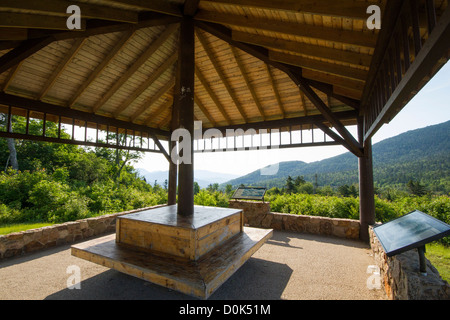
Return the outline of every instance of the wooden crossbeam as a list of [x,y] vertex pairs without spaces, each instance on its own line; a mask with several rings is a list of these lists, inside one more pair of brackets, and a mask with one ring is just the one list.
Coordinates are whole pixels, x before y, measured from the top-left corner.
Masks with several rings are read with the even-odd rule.
[[269,58],[272,60],[291,65],[302,67],[302,68],[325,72],[352,79],[364,81],[366,80],[368,72],[365,70],[337,64],[330,63],[297,55],[293,55],[282,52],[271,50],[269,50]]
[[[281,1],[265,0],[207,0],[207,2],[222,4],[233,5],[262,9],[278,10],[292,12],[298,12],[330,16],[364,20],[368,20],[367,8],[369,4],[363,1],[347,0],[342,0],[338,1],[332,0],[285,0]],[[378,1],[376,5],[381,5]]]
[[74,4],[79,6],[83,18],[101,19],[131,23],[138,23],[138,13],[134,11],[115,8],[107,6],[90,3],[76,2],[65,0],[45,0],[45,2],[40,1],[18,0],[1,0],[1,6],[11,9],[22,10],[26,10],[27,13],[41,13],[45,10],[46,15],[59,16],[65,17],[66,20],[69,14],[66,13],[67,7]]
[[322,46],[304,43],[272,37],[232,30],[232,36],[233,40],[253,44],[264,47],[274,49],[292,52],[293,53],[305,55],[332,60],[348,63],[353,65],[369,67],[371,62],[371,55],[359,53]]
[[375,33],[351,31],[347,30],[338,30],[333,28],[319,27],[313,25],[296,23],[284,21],[283,22],[261,18],[217,12],[213,12],[202,10],[199,11],[194,18],[198,21],[210,22],[225,25],[229,25],[253,29],[279,33],[297,36],[353,45],[372,48],[376,46],[377,37]]
[[152,133],[161,138],[167,139],[169,135],[169,132],[162,130],[156,129],[141,125],[108,117],[77,110],[62,107],[62,106],[55,105],[39,101],[20,97],[4,93],[0,93],[0,104],[9,106],[13,106],[33,111],[39,112],[90,122],[113,127],[138,131]]
[[122,4],[131,6],[139,9],[152,11],[156,12],[175,16],[180,17],[183,15],[181,6],[171,2],[163,0],[150,0],[152,1],[144,0],[110,0],[110,2],[114,2]]
[[[67,30],[67,17],[63,16],[52,16],[41,14],[24,13],[12,12],[0,12],[0,27],[6,27],[29,28],[44,29],[63,30]],[[81,19],[80,29],[74,29],[72,32],[76,33],[86,29],[86,19]],[[40,4],[37,1],[36,4]],[[3,6],[3,2],[0,5]]]
[[245,112],[234,91],[226,77],[219,64],[214,54],[207,43],[205,37],[201,33],[197,31],[196,34],[200,42],[202,47],[207,54],[209,59],[220,78],[226,89],[228,93],[232,99],[241,116],[246,123],[248,121]]
[[54,38],[50,37],[43,38],[33,39],[22,42],[19,46],[0,57],[0,74],[4,72],[10,68],[18,64],[22,61],[43,48],[54,41]]
[[183,7],[183,15],[188,16],[193,16],[196,14],[200,0],[185,0]]
[[109,88],[107,92],[103,94],[101,99],[93,106],[93,112],[97,112],[119,89],[147,60],[151,57],[170,36],[178,29],[178,25],[174,24],[168,26],[160,36],[150,44],[147,48],[133,63],[120,78],[119,80],[115,82],[111,88]]
[[308,98],[322,114],[336,129],[341,135],[351,149],[354,154],[358,156],[362,156],[363,152],[361,150],[362,148],[359,143],[348,131],[342,123],[340,122],[326,105],[303,78],[297,77],[294,73],[290,75],[292,79],[299,87],[305,94]]

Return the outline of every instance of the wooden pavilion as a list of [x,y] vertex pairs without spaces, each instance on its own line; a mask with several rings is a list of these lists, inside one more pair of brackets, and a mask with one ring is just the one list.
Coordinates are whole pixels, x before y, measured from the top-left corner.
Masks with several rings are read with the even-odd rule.
[[[163,153],[169,163],[169,205],[165,224],[135,217],[119,221],[116,242],[124,238],[123,250],[110,259],[80,247],[75,248],[77,255],[145,278],[146,269],[167,268],[167,264],[179,266],[172,274],[182,274],[181,269],[189,270],[179,282],[155,272],[151,273],[149,280],[201,297],[207,297],[269,237],[270,233],[242,228],[242,213],[233,211],[214,214],[225,219],[210,221],[193,203],[193,163],[173,164],[170,157],[172,131],[184,127],[194,136],[194,120],[202,121],[204,131],[214,127],[222,132],[231,129],[275,130],[292,134],[303,130],[320,129],[326,138],[315,142],[292,141],[283,147],[340,144],[359,158],[359,171],[361,239],[368,240],[368,226],[375,222],[371,145],[371,138],[383,124],[390,121],[448,60],[450,37],[450,11],[447,0],[320,0],[151,0],[49,0],[43,1],[1,0],[0,7],[0,111],[11,122],[11,115],[44,120],[41,135],[13,131],[9,123],[0,130],[0,137],[37,140]],[[158,238],[179,236],[180,241],[174,244],[177,253],[165,252],[159,266],[131,268],[124,262],[114,263],[114,259],[145,260],[145,248],[133,252],[137,240],[132,237],[134,231],[119,229],[133,224],[132,230],[154,229],[157,223]],[[71,139],[47,135],[45,128],[48,121],[73,128]],[[380,8],[381,29],[374,28],[367,24],[375,11],[367,10],[372,4]],[[213,255],[206,247],[213,244],[216,248],[230,247],[229,258],[239,256],[238,260],[226,260],[227,254]],[[103,138],[110,132],[127,136],[125,144]],[[245,239],[252,239],[251,249],[236,252]],[[354,137],[346,128],[357,124],[359,137]],[[219,275],[211,273],[227,264],[232,266]],[[66,11],[71,4],[79,7],[79,20],[75,11]],[[206,289],[197,289],[193,282],[212,285]],[[152,246],[169,247],[149,240]],[[194,273],[202,274],[201,278],[191,279]],[[212,236],[206,243],[199,242],[207,236]],[[167,141],[169,149],[164,148],[162,141]],[[133,257],[123,258],[132,251]]]

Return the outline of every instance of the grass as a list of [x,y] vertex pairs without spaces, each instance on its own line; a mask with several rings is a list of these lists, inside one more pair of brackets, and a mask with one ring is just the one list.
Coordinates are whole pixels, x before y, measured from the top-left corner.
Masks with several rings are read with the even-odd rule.
[[0,226],[0,235],[3,235],[15,232],[18,232],[42,227],[52,225],[51,223],[23,223],[19,224],[11,224]]
[[426,244],[426,257],[436,268],[439,272],[442,278],[450,283],[450,248],[443,245],[435,242],[436,243]]

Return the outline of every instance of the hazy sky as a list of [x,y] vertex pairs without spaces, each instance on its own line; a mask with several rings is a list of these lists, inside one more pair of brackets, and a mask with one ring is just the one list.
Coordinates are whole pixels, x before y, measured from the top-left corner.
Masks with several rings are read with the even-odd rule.
[[[445,122],[450,120],[450,63],[447,63],[439,72],[405,107],[389,124],[385,124],[372,138],[373,143],[392,137],[407,131]],[[195,154],[194,163],[195,169],[199,169],[217,172],[243,175],[274,163],[296,160],[307,162],[313,162],[347,152],[348,150],[341,146],[296,148],[279,150],[247,151],[213,153]],[[138,168],[143,168],[150,172],[168,170],[168,162],[162,155],[147,153],[143,159],[134,166]],[[356,137],[356,127],[348,127],[349,131]]]

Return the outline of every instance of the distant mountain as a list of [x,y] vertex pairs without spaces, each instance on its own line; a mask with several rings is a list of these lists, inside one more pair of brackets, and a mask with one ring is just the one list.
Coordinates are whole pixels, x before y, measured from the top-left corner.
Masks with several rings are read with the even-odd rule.
[[[374,144],[373,149],[374,179],[376,185],[380,186],[405,184],[410,180],[420,181],[429,185],[435,190],[445,192],[450,192],[450,121],[444,123],[410,131]],[[309,163],[298,161],[280,162],[277,175],[270,176],[262,176],[259,169],[244,176],[225,182],[235,187],[241,184],[248,185],[271,187],[283,187],[287,177],[303,176],[305,180],[313,183],[317,181],[318,186],[330,185],[332,186],[349,185],[358,183],[358,158],[349,152],[344,154],[320,161]]]
[[[198,183],[201,188],[205,188],[211,184],[217,183],[221,184],[231,179],[238,177],[238,175],[229,174],[213,172],[205,170],[194,170],[194,180]],[[167,178],[168,180],[168,171],[160,171],[150,172],[145,169],[141,168],[137,168],[137,170],[141,176],[145,178],[148,183],[153,185],[155,181],[160,185],[163,186]]]

